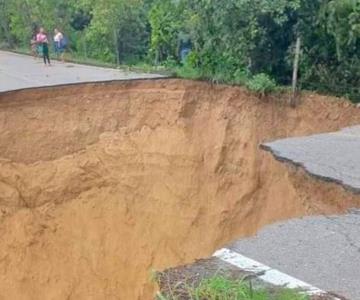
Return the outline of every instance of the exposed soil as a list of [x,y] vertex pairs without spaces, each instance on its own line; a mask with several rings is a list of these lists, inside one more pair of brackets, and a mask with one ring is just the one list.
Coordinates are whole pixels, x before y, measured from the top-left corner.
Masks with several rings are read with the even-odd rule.
[[161,269],[191,262],[195,259],[207,256],[224,244],[236,238],[253,234],[263,226],[278,220],[312,214],[341,212],[350,207],[360,206],[360,198],[333,184],[316,181],[295,168],[290,168],[274,160],[270,154],[259,149],[259,143],[277,138],[335,130],[360,122],[360,110],[345,101],[307,94],[298,109],[291,109],[279,101],[258,99],[242,89],[181,80],[155,80],[102,84],[93,84],[6,93],[0,96],[0,299],[34,300],[43,299],[105,299],[144,300],[152,298],[154,287],[149,281],[151,269]]

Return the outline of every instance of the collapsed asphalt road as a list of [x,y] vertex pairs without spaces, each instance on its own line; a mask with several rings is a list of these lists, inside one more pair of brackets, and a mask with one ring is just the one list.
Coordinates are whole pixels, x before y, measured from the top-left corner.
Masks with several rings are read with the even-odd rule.
[[[234,265],[242,272],[253,270],[258,263],[265,266],[258,270],[270,268],[276,276],[269,275],[269,280],[277,285],[298,286],[309,283],[312,289],[319,289],[320,293],[328,292],[332,295],[339,295],[347,299],[360,300],[360,209],[350,209],[346,215],[328,215],[322,208],[312,201],[310,195],[309,209],[315,209],[317,216],[311,216],[285,221],[266,227],[253,237],[236,241],[215,253],[212,259],[216,261],[217,269],[227,270],[229,263]],[[261,148],[270,151],[280,162],[289,162],[290,169],[298,170],[297,165],[304,169],[313,176],[307,176],[311,182],[330,188],[346,189],[348,194],[357,195],[360,190],[360,156],[357,150],[360,149],[360,126],[354,126],[336,132],[300,137],[281,139],[263,144]],[[200,265],[206,269],[207,261],[185,267],[188,273],[194,274]],[[170,277],[179,272],[176,268],[167,270],[165,274]],[[330,199],[324,193],[323,200]],[[287,209],[283,206],[281,210]]]
[[[41,297],[64,298],[88,299],[90,293],[101,298],[112,295],[126,299],[151,299],[154,287],[148,283],[149,268],[161,269],[186,263],[207,255],[234,239],[254,234],[265,225],[281,220],[316,214],[340,214],[350,207],[359,206],[359,198],[334,184],[327,184],[298,174],[258,148],[260,142],[287,137],[313,134],[360,123],[360,111],[347,103],[318,96],[307,96],[296,110],[274,103],[262,101],[241,88],[178,80],[156,80],[100,84],[91,84],[4,93],[0,93],[0,163],[0,230],[1,298]],[[23,87],[78,82],[76,75],[80,68],[92,80],[107,80],[97,68],[57,66],[45,68],[31,58],[11,54],[5,65],[1,59],[0,69],[8,68],[9,72],[0,74],[2,89],[9,90]],[[279,265],[288,264],[287,258],[293,258],[294,248],[285,240],[292,235],[299,238],[299,230],[306,236],[313,235],[313,228],[294,221],[298,224],[282,237],[263,240],[268,245],[274,245]],[[353,254],[348,239],[341,238],[342,227],[331,227],[341,252],[327,252],[327,262],[337,261],[340,266]],[[302,280],[314,284],[305,272],[306,249],[315,249],[319,238],[304,248],[299,248],[297,267]],[[323,268],[322,274],[334,273],[334,268],[322,261],[321,250],[326,246],[320,245],[319,260],[314,256],[311,269]],[[325,244],[332,240],[324,227],[319,227],[319,236]],[[352,295],[355,283],[341,285],[344,295]],[[354,272],[341,273],[343,282],[353,282]],[[352,223],[354,213],[340,218],[341,223]],[[301,238],[293,244],[306,243]],[[358,245],[351,236],[351,244]],[[26,65],[34,68],[26,71]],[[117,70],[106,70],[118,74]],[[356,257],[351,259],[355,266]]]
[[[231,249],[252,257],[299,278],[304,278],[320,288],[340,294],[351,299],[360,300],[360,210],[353,209],[349,214],[341,216],[322,216],[293,220],[271,226],[260,232],[257,236],[250,239],[235,242],[231,247]],[[360,155],[358,151],[360,147],[360,126],[354,126],[335,132],[308,136],[283,139],[264,144],[263,148],[273,153],[276,158],[302,167],[310,174],[323,180],[335,182],[356,193],[360,192]]]
[[[348,214],[341,216],[318,216],[291,220],[270,226],[262,230],[257,236],[247,239],[237,241],[230,246],[231,250],[253,258],[298,278],[303,279],[325,290],[337,293],[351,299],[360,300],[360,210],[353,209]],[[337,183],[356,193],[360,191],[360,155],[357,150],[360,149],[360,126],[345,128],[337,132],[283,139],[261,145],[263,148],[273,153],[276,158],[302,167],[309,173],[321,179]]]

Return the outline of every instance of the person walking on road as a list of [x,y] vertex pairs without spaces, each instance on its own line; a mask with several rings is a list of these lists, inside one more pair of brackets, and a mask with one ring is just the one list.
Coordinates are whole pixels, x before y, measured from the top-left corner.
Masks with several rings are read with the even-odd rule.
[[41,45],[43,57],[44,63],[46,67],[48,65],[51,66],[51,64],[49,56],[49,44],[47,36],[45,32],[44,28],[40,28],[40,30],[38,34],[37,35],[36,40],[39,45]]
[[66,45],[65,38],[63,34],[56,28],[55,27],[54,34],[54,40],[55,52],[58,59],[60,58],[63,63],[64,61],[64,53]]

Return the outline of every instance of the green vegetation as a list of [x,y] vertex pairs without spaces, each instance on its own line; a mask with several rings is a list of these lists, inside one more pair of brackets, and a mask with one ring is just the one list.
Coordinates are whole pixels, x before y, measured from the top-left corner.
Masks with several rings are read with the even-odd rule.
[[[70,40],[69,51],[76,59],[95,60],[112,64],[138,65],[160,65],[173,70],[180,76],[191,78],[200,78],[220,82],[246,85],[251,89],[259,93],[266,93],[272,90],[274,81],[280,85],[288,85],[291,80],[295,41],[298,36],[302,39],[302,52],[300,66],[300,81],[302,88],[310,89],[349,97],[355,101],[360,101],[360,0],[147,0],[0,0],[0,48],[28,47],[32,33],[38,26],[44,26],[51,34],[54,27],[59,27]],[[185,61],[181,57],[181,45],[184,40],[190,41],[191,53]]]
[[[222,276],[214,276],[214,277],[201,281],[197,288],[188,288],[187,295],[189,300],[308,300],[309,298],[307,295],[301,294],[293,290],[280,288],[277,290],[269,291],[265,289],[253,289],[249,283],[241,280],[232,280]],[[177,295],[165,296],[158,294],[158,300],[177,300]]]
[[277,86],[276,87],[276,82],[267,75],[267,74],[262,73],[257,75],[256,75],[247,82],[246,85],[248,88],[250,90],[263,96],[268,94],[276,90]]

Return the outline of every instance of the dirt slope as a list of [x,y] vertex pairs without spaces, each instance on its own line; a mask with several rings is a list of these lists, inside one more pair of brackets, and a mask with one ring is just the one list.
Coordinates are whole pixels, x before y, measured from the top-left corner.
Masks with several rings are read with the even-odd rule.
[[253,234],[261,227],[277,220],[317,213],[341,212],[349,207],[360,206],[359,198],[333,184],[322,183],[306,176],[299,170],[282,165],[258,147],[260,142],[282,137],[334,130],[360,122],[360,110],[343,101],[310,95],[304,97],[302,105],[294,111],[279,101],[266,101],[260,100],[241,89],[179,80],[156,80],[66,87],[8,93],[0,96],[0,299],[36,300],[41,299],[150,299],[154,289],[149,281],[151,269],[159,269],[189,262],[208,255],[215,249],[235,238]]

